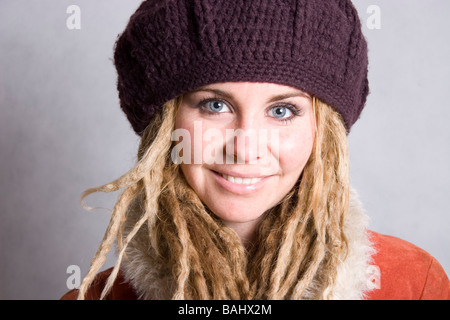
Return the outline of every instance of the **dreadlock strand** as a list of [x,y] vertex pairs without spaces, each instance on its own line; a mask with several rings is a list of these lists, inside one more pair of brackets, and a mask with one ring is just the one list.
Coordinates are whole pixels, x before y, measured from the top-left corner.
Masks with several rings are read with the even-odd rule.
[[285,261],[289,261],[289,259],[292,254],[292,250],[296,249],[294,245],[295,237],[296,237],[295,230],[301,218],[301,212],[298,207],[300,203],[297,203],[297,206],[293,208],[291,206],[290,201],[285,201],[281,206],[281,216],[288,216],[287,213],[293,211],[294,213],[289,219],[283,233],[282,239],[277,259],[277,263],[271,275],[271,279],[270,288],[267,294],[269,299],[280,299],[282,295],[279,294],[280,282],[281,284],[282,280],[286,275],[286,271],[291,263],[285,263]]
[[110,250],[114,240],[117,234],[120,223],[128,205],[132,201],[132,196],[136,190],[136,186],[129,186],[122,194],[119,198],[115,206],[108,226],[101,243],[91,263],[87,276],[83,280],[79,289],[78,300],[84,300],[86,292],[101,267],[105,263],[107,254]]

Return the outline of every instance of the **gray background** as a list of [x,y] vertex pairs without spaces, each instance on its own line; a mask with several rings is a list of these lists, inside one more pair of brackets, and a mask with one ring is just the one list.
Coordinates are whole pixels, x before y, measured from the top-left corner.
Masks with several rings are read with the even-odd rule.
[[[115,85],[116,77],[111,59],[115,40],[141,0],[77,0],[73,1],[55,0],[26,1],[22,0],[0,0],[0,299],[57,299],[68,290],[66,283],[68,265],[79,265],[84,276],[103,235],[116,195],[93,195],[87,198],[87,204],[107,208],[88,212],[79,207],[79,196],[84,189],[108,182],[126,172],[135,163],[138,140],[119,108]],[[370,229],[402,238],[421,247],[437,258],[449,274],[450,268],[449,244],[450,148],[450,104],[447,96],[450,88],[450,46],[448,41],[450,4],[449,0],[355,0],[369,42],[371,94],[361,118],[350,132],[351,173],[353,185],[359,192],[371,221]],[[81,7],[81,30],[69,30],[66,26],[67,6],[75,4]],[[377,4],[381,10],[381,30],[370,30],[366,25],[368,5]],[[104,268],[111,266],[114,258],[111,253]]]

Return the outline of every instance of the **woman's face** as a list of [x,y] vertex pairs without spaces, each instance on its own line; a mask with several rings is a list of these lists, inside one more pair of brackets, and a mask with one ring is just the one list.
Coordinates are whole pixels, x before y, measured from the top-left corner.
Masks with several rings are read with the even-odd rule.
[[209,85],[187,94],[183,98],[176,117],[175,134],[172,139],[179,142],[176,150],[172,150],[172,158],[176,154],[185,178],[205,205],[226,224],[238,230],[242,230],[254,228],[267,210],[277,205],[296,183],[312,151],[315,129],[315,123],[311,96],[295,88],[269,83],[230,82]]

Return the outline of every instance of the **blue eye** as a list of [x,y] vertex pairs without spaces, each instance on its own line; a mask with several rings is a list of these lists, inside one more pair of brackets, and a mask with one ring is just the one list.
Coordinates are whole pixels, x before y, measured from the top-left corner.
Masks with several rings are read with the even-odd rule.
[[210,100],[205,103],[206,110],[214,113],[229,112],[230,110],[230,109],[226,103],[222,101],[218,100]]
[[280,119],[288,118],[292,117],[293,113],[288,107],[282,106],[279,106],[272,108],[270,112],[273,117]]

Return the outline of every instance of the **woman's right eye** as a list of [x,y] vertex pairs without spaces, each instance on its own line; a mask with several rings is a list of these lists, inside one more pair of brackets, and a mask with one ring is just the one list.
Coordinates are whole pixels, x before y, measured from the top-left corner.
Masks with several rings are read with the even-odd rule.
[[209,113],[218,113],[231,112],[230,108],[226,102],[219,100],[215,100],[209,99],[199,103],[199,107],[200,105],[204,110],[205,111]]

